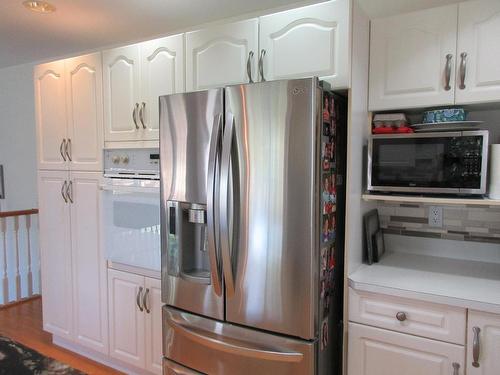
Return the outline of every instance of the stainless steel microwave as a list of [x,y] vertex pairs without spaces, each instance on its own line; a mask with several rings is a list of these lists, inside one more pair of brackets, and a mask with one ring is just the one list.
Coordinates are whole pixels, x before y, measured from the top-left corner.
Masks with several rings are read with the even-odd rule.
[[477,131],[461,131],[405,134],[391,135],[375,135],[371,137],[368,147],[368,178],[368,191],[420,193],[430,193],[480,195],[486,193],[488,152],[488,131],[484,130]]

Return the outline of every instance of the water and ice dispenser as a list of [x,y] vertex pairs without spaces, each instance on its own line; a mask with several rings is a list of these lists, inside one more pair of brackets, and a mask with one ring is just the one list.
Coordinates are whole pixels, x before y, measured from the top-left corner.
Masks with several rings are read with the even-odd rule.
[[169,275],[183,278],[187,281],[210,284],[210,265],[208,251],[207,222],[207,216],[206,205],[187,203],[181,202],[167,201],[167,211],[169,225],[168,230],[168,259],[167,266]]

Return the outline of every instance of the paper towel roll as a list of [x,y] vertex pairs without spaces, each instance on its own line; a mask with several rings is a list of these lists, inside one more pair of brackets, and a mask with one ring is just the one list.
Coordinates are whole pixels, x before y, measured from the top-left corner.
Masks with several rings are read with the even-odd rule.
[[489,197],[492,199],[500,199],[500,144],[493,144],[490,146],[489,157]]

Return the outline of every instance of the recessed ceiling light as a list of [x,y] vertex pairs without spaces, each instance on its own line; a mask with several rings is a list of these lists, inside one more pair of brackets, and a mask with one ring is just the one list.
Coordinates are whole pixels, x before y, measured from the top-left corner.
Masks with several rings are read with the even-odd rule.
[[41,13],[51,13],[55,11],[56,10],[55,6],[45,1],[24,1],[23,4],[29,10]]

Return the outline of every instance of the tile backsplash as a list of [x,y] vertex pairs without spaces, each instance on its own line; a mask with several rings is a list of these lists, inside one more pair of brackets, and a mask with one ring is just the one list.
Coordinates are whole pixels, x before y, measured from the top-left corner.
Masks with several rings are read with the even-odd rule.
[[456,205],[450,206],[440,205],[443,209],[443,227],[431,227],[428,223],[429,207],[436,204],[412,204],[388,202],[379,202],[377,206],[381,227],[385,233],[418,237],[437,238],[464,241],[470,241],[494,243],[500,243],[500,207],[496,206],[462,205]]

